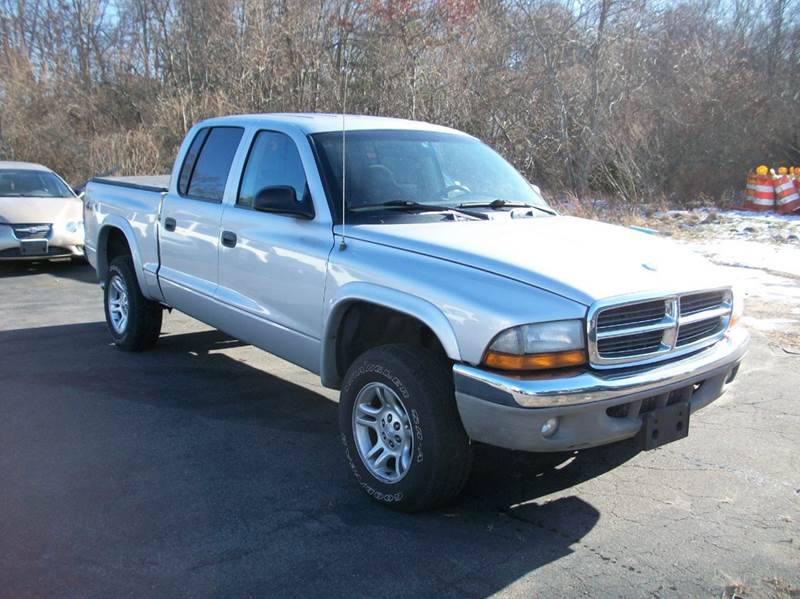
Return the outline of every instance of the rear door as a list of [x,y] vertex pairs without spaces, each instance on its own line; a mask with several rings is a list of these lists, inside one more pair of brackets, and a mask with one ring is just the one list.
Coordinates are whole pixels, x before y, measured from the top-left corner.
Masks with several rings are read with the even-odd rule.
[[206,322],[213,320],[212,312],[214,308],[213,298],[218,284],[218,257],[222,203],[230,175],[231,167],[244,131],[241,127],[218,126],[203,128],[197,131],[185,155],[176,186],[172,186],[164,201],[160,218],[160,250],[161,262],[159,276],[167,303]]

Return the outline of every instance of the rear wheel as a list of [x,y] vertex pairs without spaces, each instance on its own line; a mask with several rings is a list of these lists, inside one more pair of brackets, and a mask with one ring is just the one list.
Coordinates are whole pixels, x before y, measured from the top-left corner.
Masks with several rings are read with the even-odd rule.
[[160,304],[147,299],[142,294],[133,269],[132,259],[128,256],[120,256],[111,261],[108,271],[104,292],[104,300],[106,320],[110,332],[116,346],[125,351],[138,352],[152,348],[157,341],[161,329],[163,310]]
[[469,475],[472,459],[472,450],[461,423],[455,404],[449,363],[438,355],[423,348],[398,344],[378,347],[365,352],[350,367],[345,377],[340,400],[340,431],[350,468],[363,490],[375,500],[400,511],[413,512],[427,510],[446,504],[460,492]]

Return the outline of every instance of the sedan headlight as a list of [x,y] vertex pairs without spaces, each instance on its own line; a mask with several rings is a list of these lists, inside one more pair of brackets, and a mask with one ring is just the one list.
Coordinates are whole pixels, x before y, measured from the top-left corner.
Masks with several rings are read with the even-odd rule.
[[65,226],[66,230],[70,233],[76,233],[83,228],[83,221],[68,221]]
[[488,367],[505,370],[540,370],[582,365],[587,362],[584,335],[584,324],[582,320],[566,320],[560,321],[523,325],[502,331],[492,342],[484,355],[483,363]]

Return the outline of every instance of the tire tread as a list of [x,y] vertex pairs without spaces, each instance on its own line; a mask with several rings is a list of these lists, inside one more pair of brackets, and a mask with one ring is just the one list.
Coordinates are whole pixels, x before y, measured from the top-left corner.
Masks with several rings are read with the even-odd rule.
[[370,349],[356,360],[345,378],[350,377],[355,367],[366,361],[389,365],[398,363],[414,377],[421,388],[426,390],[425,399],[433,404],[429,406],[430,411],[438,416],[425,421],[425,436],[437,439],[438,451],[431,454],[433,476],[429,480],[426,488],[415,497],[399,503],[389,504],[395,510],[406,512],[419,512],[441,507],[452,500],[460,493],[470,474],[472,463],[472,448],[462,425],[455,401],[450,362],[444,357],[425,348],[406,344],[391,344]]

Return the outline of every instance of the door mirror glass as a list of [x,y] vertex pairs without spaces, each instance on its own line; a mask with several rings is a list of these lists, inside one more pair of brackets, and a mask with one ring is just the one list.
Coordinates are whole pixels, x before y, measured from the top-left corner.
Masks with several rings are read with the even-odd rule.
[[265,187],[258,191],[254,199],[253,208],[257,211],[292,215],[300,218],[311,219],[314,217],[313,207],[307,197],[298,201],[294,187],[286,185],[277,185]]

